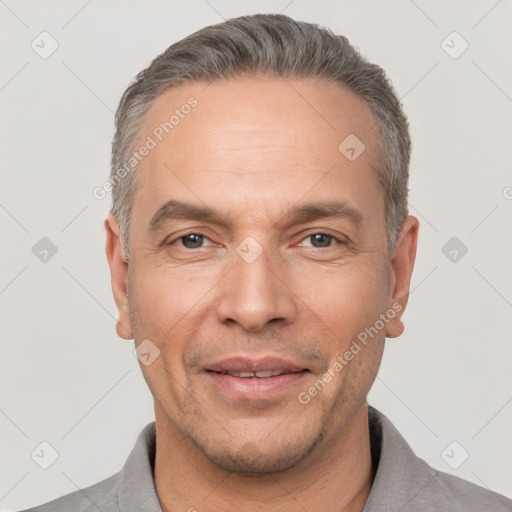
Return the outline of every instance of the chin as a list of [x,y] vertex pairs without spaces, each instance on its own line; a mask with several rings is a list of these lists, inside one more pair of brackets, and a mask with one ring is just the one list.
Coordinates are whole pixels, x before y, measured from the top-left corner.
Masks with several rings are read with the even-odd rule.
[[244,443],[242,439],[236,440],[230,438],[220,441],[209,438],[207,442],[203,443],[198,438],[190,438],[196,447],[216,466],[228,472],[249,475],[265,475],[277,473],[290,469],[300,463],[311,453],[323,436],[320,431],[317,436],[312,436],[308,439],[302,438],[294,440],[286,439],[274,439],[270,442],[267,438],[257,442],[249,441]]

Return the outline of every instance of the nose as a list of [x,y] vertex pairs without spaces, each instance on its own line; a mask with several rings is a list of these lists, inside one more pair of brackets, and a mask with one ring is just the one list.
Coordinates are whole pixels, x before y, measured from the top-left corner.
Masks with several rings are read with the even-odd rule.
[[247,331],[256,332],[263,330],[267,324],[280,322],[284,325],[294,322],[297,315],[297,301],[294,293],[285,283],[285,277],[279,275],[279,265],[274,264],[271,269],[272,258],[265,249],[255,261],[247,261],[238,255],[234,255],[234,265],[232,269],[222,281],[217,310],[217,317],[220,322],[226,324],[237,324]]

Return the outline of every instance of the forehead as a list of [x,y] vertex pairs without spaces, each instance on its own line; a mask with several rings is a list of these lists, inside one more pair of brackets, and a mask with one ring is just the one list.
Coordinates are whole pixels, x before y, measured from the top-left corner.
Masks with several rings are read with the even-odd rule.
[[[211,205],[215,203],[224,208],[246,207],[254,202],[255,196],[272,200],[295,202],[309,190],[310,195],[324,196],[334,189],[344,188],[356,203],[370,189],[379,187],[375,172],[380,156],[377,131],[372,113],[363,100],[334,83],[258,76],[224,79],[210,83],[192,82],[169,89],[154,102],[143,121],[140,141],[151,139],[155,145],[141,164],[136,199],[155,204],[155,208],[177,195],[179,199],[199,201]],[[342,151],[354,147],[357,154],[364,146],[364,150],[356,160],[350,160]],[[262,210],[270,205],[260,202]]]

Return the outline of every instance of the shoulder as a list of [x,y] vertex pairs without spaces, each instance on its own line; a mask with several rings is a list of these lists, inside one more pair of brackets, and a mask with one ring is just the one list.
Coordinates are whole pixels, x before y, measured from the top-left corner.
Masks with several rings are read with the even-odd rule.
[[438,512],[480,512],[484,511],[503,512],[512,512],[512,500],[502,495],[431,467],[422,459],[415,455],[411,448],[391,422],[382,413],[369,406],[370,438],[374,462],[377,468],[373,484],[364,512],[390,512],[394,511],[409,512],[430,512],[434,509]]
[[159,510],[159,502],[155,487],[153,475],[156,442],[155,421],[146,425],[138,435],[137,440],[121,470],[108,478],[95,484],[60,497],[49,502],[20,512],[117,512],[131,510]]
[[[502,495],[491,490],[479,486],[455,476],[429,468],[433,477],[423,492],[418,495],[418,504],[421,503],[430,507],[434,507],[438,510],[460,511],[469,512],[473,511],[478,512],[490,510],[497,512],[512,512],[512,500]],[[420,459],[422,463],[426,465],[426,463]]]
[[117,512],[120,510],[118,504],[118,488],[120,477],[120,472],[106,479],[88,487],[65,495],[46,503],[20,512],[98,512],[99,509],[103,512]]

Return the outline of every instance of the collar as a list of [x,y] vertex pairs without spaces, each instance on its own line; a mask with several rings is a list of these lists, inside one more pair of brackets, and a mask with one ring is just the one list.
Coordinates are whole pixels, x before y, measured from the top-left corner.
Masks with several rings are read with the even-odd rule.
[[121,472],[118,490],[118,499],[119,509],[123,512],[162,512],[155,485],[154,476],[154,470],[156,447],[156,423],[153,421],[145,426],[138,436],[136,443],[124,465]]
[[362,512],[394,512],[402,510],[428,487],[439,473],[429,466],[421,459],[416,456],[405,440],[388,418],[373,407],[368,406],[370,439],[373,462],[377,469],[372,487],[365,506]]

